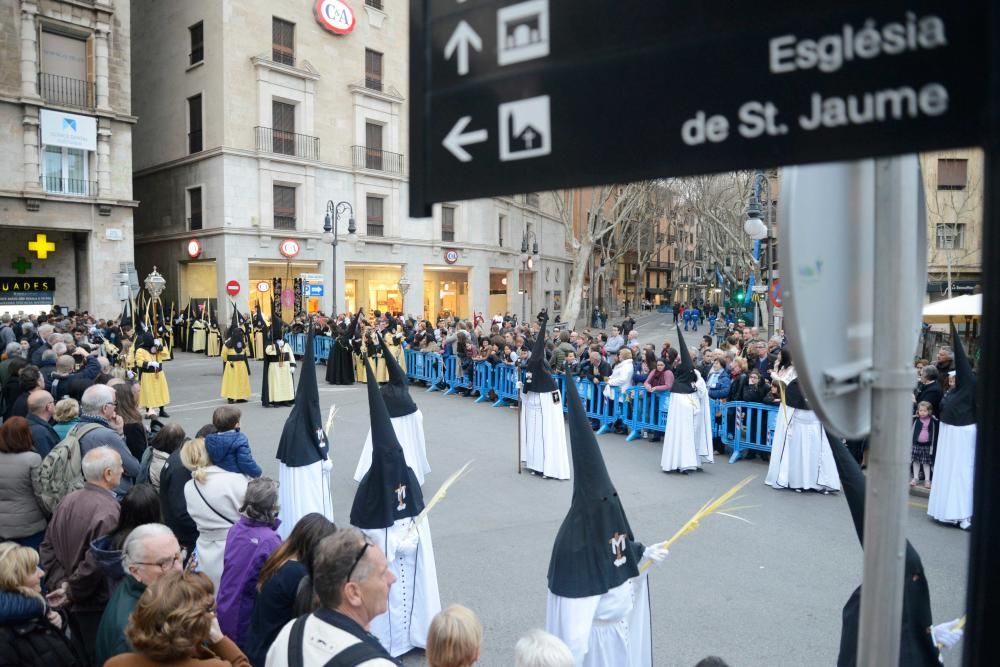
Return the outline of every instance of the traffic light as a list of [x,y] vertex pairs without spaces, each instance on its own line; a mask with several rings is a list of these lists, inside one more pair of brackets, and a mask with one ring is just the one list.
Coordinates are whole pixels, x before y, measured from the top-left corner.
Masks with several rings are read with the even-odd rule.
[[736,293],[736,301],[739,302],[743,302],[745,297],[745,293],[742,289],[738,289]]

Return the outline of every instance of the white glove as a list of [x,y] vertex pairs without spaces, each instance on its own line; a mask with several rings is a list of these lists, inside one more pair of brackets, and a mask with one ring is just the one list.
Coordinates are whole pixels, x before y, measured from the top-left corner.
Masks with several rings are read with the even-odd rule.
[[147,362],[146,366],[153,369],[157,370],[160,368],[160,364],[157,362]]
[[931,634],[933,642],[947,650],[951,649],[964,635],[964,630],[960,629],[954,629],[959,623],[961,619],[954,619],[954,620],[937,625],[931,627]]
[[322,470],[326,472],[332,471],[333,465],[331,460],[328,458],[322,462]]
[[643,554],[643,559],[648,560],[656,564],[661,563],[666,559],[669,553],[669,550],[659,545],[654,545],[646,548]]

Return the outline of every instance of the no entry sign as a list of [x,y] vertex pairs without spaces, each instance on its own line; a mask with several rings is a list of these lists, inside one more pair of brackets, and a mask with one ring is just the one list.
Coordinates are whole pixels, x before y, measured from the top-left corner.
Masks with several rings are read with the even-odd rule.
[[227,293],[231,296],[235,296],[240,293],[241,287],[239,281],[235,280],[231,280],[227,282],[226,289]]
[[718,3],[681,0],[671,2],[611,3],[606,0],[551,0],[501,1],[411,0],[411,216],[427,216],[431,203],[522,192],[747,168],[859,158],[981,144],[986,136],[989,45],[987,0],[945,3],[928,0],[845,0],[823,3],[782,0],[759,0],[750,7],[725,11]]

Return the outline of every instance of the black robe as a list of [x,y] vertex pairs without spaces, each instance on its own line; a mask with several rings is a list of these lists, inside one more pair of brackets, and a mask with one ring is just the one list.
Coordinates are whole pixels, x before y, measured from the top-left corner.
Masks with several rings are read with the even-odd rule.
[[350,340],[343,336],[337,336],[333,338],[326,368],[325,378],[327,383],[337,385],[352,385],[356,382],[353,353],[353,346]]

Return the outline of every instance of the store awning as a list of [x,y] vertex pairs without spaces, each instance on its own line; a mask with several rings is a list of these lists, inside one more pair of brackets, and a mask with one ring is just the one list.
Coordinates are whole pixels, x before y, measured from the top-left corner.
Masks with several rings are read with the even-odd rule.
[[927,304],[923,309],[923,322],[931,324],[946,324],[953,318],[961,320],[967,318],[981,318],[982,306],[982,294],[964,295]]

